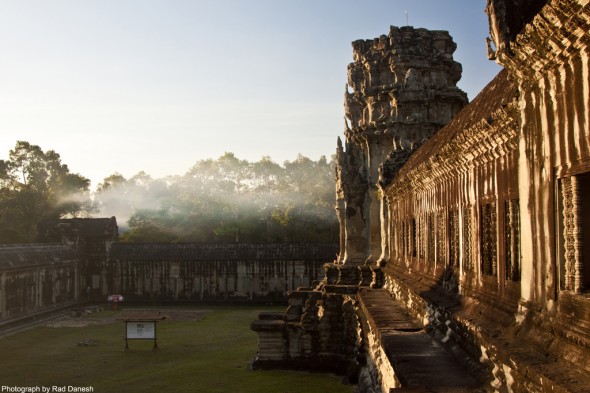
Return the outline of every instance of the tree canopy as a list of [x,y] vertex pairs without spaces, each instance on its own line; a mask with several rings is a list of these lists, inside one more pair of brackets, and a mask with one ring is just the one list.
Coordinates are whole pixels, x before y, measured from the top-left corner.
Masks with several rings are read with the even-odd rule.
[[89,193],[90,180],[78,174],[71,173],[67,165],[63,164],[59,154],[52,150],[44,151],[38,146],[24,141],[18,141],[6,160],[0,160],[0,243],[34,242],[36,223],[45,218],[87,217],[92,215],[117,217],[121,232],[121,240],[129,242],[301,242],[338,241],[338,226],[334,210],[334,179],[333,162],[321,157],[317,162],[301,155],[279,166],[267,156],[256,162],[239,159],[232,153],[227,153],[216,159],[199,160],[184,175],[155,179],[143,171],[127,179],[119,173],[114,173],[105,178],[94,194]]
[[15,148],[9,151],[8,160],[0,160],[0,243],[34,242],[36,225],[42,218],[52,218],[86,216],[92,212],[92,205],[89,193],[90,180],[80,175],[70,172],[68,167],[61,162],[60,155],[53,150],[43,151],[39,146],[23,141],[17,141]]
[[122,241],[135,242],[182,242],[189,241],[212,242],[292,242],[337,241],[337,221],[333,210],[334,198],[333,164],[322,157],[317,162],[300,155],[293,161],[286,161],[282,166],[265,157],[254,163],[239,159],[232,153],[226,153],[217,159],[200,160],[183,175],[160,179],[154,179],[142,172],[128,179],[117,173],[108,176],[99,186],[94,198],[103,215],[114,215],[128,222],[129,229],[121,235]]

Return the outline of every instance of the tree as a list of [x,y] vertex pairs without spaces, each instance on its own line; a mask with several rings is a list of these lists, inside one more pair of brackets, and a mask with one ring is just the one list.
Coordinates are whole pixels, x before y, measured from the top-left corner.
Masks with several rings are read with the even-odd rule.
[[60,155],[52,150],[45,152],[38,146],[25,141],[17,141],[15,148],[9,151],[8,160],[0,160],[0,227],[0,243],[28,242],[34,241],[36,225],[38,221],[44,218],[54,218],[84,216],[90,214],[93,210],[93,205],[89,195],[90,180],[78,174],[70,173],[69,168],[61,162]]
[[107,207],[107,196],[118,198],[118,206],[127,212],[116,213],[113,209],[115,204],[110,202],[111,210],[105,211],[106,216],[129,217],[129,232],[121,237],[126,241],[177,241],[226,242],[292,242],[337,241],[337,222],[334,210],[334,179],[333,162],[328,162],[324,156],[316,162],[300,154],[294,162],[286,161],[283,167],[267,157],[253,163],[238,159],[233,153],[226,153],[217,159],[200,160],[182,176],[154,180],[141,172],[128,180],[117,174],[109,176],[98,188],[96,199],[102,207]]

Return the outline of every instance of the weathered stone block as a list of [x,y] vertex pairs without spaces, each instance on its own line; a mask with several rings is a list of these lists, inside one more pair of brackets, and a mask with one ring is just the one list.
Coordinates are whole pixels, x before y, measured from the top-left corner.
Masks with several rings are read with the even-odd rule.
[[368,286],[371,284],[373,277],[372,269],[370,266],[366,265],[362,265],[358,267],[359,271],[359,277],[360,279],[358,285],[363,286]]

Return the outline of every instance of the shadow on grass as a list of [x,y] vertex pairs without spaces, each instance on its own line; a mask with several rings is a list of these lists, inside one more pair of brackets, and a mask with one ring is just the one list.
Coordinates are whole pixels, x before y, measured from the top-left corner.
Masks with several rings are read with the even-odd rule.
[[0,386],[60,386],[93,387],[95,393],[112,392],[135,392],[276,393],[351,392],[351,387],[340,384],[341,378],[329,375],[287,371],[253,371],[249,369],[249,363],[255,355],[257,344],[257,335],[249,329],[251,321],[257,318],[260,308],[248,307],[209,307],[205,309],[192,309],[201,312],[199,318],[173,318],[158,323],[158,350],[152,351],[153,341],[130,341],[130,351],[124,352],[124,323],[113,320],[117,312],[110,310],[77,318],[90,323],[78,326],[65,324],[57,327],[41,327],[0,339],[2,354],[0,361]]

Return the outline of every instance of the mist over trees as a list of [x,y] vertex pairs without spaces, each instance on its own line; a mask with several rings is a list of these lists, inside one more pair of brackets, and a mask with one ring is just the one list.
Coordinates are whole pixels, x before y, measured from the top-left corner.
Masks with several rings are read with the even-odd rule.
[[95,202],[102,213],[122,218],[131,213],[127,221],[129,229],[121,235],[121,242],[301,242],[338,241],[338,226],[334,211],[334,183],[333,164],[322,157],[317,162],[301,155],[292,161],[286,161],[282,166],[265,157],[254,163],[238,159],[233,153],[227,153],[217,159],[200,160],[182,176],[154,179],[142,172],[128,179],[116,173],[104,179],[97,189]]
[[334,162],[323,157],[316,161],[300,155],[294,160],[279,165],[266,156],[254,163],[239,159],[229,152],[216,159],[200,160],[183,175],[156,179],[142,171],[127,179],[117,172],[106,177],[93,194],[89,191],[90,181],[79,174],[71,173],[66,165],[61,163],[60,155],[52,150],[45,152],[38,146],[20,140],[9,154],[8,160],[0,160],[0,243],[34,242],[36,223],[43,218],[94,217],[117,216],[123,242],[338,242],[338,225],[334,210]]
[[60,155],[52,150],[44,152],[39,146],[23,141],[18,141],[14,149],[10,150],[8,160],[0,160],[0,243],[34,242],[36,226],[39,220],[46,218],[51,218],[87,216],[92,213],[92,204],[89,191],[90,180],[78,174],[71,173],[66,165],[61,163]]

